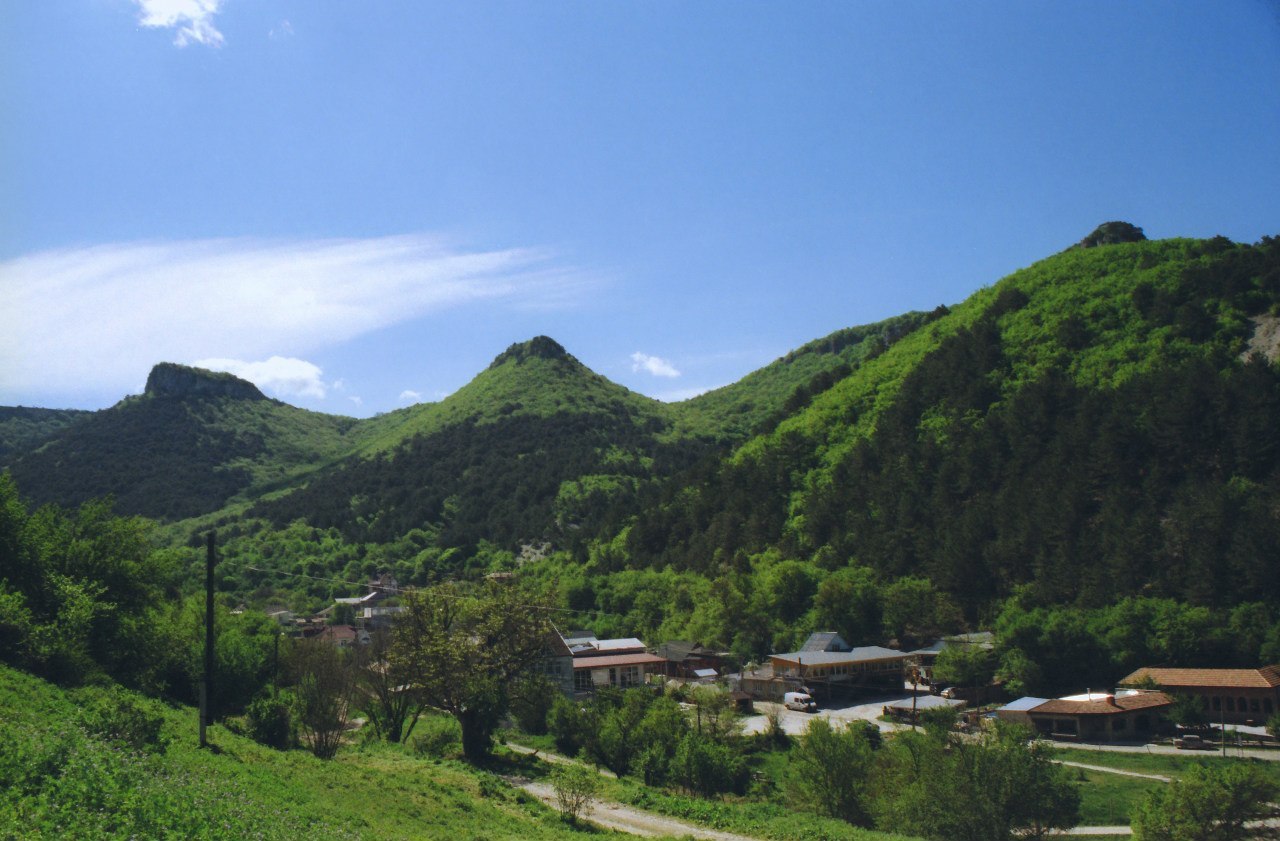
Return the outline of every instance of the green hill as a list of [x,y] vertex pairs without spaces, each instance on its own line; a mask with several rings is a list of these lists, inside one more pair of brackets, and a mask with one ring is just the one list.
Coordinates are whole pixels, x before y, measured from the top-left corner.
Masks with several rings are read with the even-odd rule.
[[1271,547],[1280,542],[1280,369],[1250,351],[1274,351],[1254,335],[1268,333],[1280,306],[1280,242],[1272,238],[1249,247],[1221,239],[1124,243],[1069,250],[1013,274],[898,342],[817,397],[806,408],[740,447],[724,463],[669,490],[664,503],[641,513],[627,535],[632,563],[713,571],[715,561],[774,549],[786,557],[815,558],[841,566],[853,559],[887,576],[924,575],[959,599],[971,616],[1022,584],[1050,602],[1106,603],[1125,594],[1167,595],[1213,605],[1280,600],[1280,570]]
[[166,520],[184,519],[217,510],[233,501],[257,495],[329,461],[348,447],[355,420],[305,411],[265,397],[251,384],[228,375],[164,363],[153,368],[145,392],[64,428],[39,448],[17,456],[7,466],[27,498],[37,503],[54,502],[67,507],[110,494],[121,512]]
[[485,372],[444,401],[372,421],[359,455],[313,478],[305,488],[256,504],[249,514],[268,518],[279,527],[299,518],[319,528],[337,528],[351,541],[383,543],[416,529],[429,530],[442,547],[472,547],[484,540],[512,549],[519,543],[564,535],[632,498],[639,483],[675,472],[709,450],[711,442],[675,434],[671,409],[659,402],[633,393],[593,373],[551,339],[542,336],[507,349]]
[[0,465],[4,464],[13,454],[24,452],[38,447],[42,442],[66,427],[90,417],[92,412],[77,410],[61,410],[21,407],[0,407]]
[[946,312],[945,306],[932,313],[909,313],[869,325],[847,328],[808,343],[763,368],[749,374],[737,382],[674,405],[679,426],[701,434],[716,436],[730,442],[741,441],[803,408],[817,395],[851,373],[854,368],[879,354],[908,333]]

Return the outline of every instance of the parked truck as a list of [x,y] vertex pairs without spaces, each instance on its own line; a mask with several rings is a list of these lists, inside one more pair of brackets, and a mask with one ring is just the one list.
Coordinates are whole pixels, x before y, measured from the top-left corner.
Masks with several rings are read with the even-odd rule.
[[808,693],[804,692],[786,692],[784,695],[784,705],[787,709],[805,712],[816,712],[818,708],[816,703]]

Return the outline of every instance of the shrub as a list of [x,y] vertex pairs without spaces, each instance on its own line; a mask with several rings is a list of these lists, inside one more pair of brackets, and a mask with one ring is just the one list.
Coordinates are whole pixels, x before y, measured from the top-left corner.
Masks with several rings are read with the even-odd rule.
[[292,702],[289,696],[282,694],[264,693],[253,700],[246,709],[246,716],[248,735],[261,744],[282,750],[291,747],[295,740],[294,725],[292,714]]
[[73,697],[78,706],[77,722],[86,730],[109,741],[120,743],[137,750],[149,750],[163,752],[165,744],[161,734],[163,716],[156,703],[116,687],[86,687],[74,691]]
[[414,754],[420,756],[442,757],[454,754],[461,748],[461,731],[455,719],[443,716],[434,716],[421,719],[416,728],[417,734],[411,741]]
[[557,804],[563,814],[572,822],[576,823],[581,814],[587,810],[598,794],[600,786],[600,778],[596,772],[582,765],[576,764],[558,766],[552,775],[552,785],[555,793]]

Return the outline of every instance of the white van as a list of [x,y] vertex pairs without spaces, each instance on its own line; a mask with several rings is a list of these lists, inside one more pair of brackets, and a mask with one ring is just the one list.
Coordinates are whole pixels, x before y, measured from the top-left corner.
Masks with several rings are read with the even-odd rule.
[[804,692],[786,692],[784,695],[784,705],[787,709],[806,712],[816,712],[818,708],[816,704],[810,695]]

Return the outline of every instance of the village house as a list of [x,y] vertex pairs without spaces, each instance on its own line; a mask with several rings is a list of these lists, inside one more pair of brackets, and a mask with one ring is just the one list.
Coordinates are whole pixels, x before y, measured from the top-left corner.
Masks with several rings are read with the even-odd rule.
[[997,717],[1001,720],[1028,725],[1041,735],[1049,738],[1093,742],[1119,742],[1149,739],[1163,727],[1163,714],[1173,703],[1165,693],[1155,691],[1117,690],[1115,694],[1091,692],[1054,699],[1027,697],[1021,698],[997,710]]
[[555,634],[542,665],[542,671],[566,694],[580,694],[591,693],[602,687],[627,688],[644,685],[650,674],[665,674],[667,661],[662,657],[648,652],[643,642],[637,638],[606,639],[602,640],[587,632],[575,631],[565,635]]
[[681,641],[671,641],[659,645],[655,653],[666,660],[666,674],[670,677],[692,680],[704,680],[716,678],[724,668],[724,655],[695,642]]
[[316,639],[343,647],[351,647],[355,645],[365,646],[370,644],[371,640],[369,631],[349,625],[331,625],[326,627],[316,635]]
[[1120,687],[1140,688],[1153,686],[1173,693],[1203,698],[1208,719],[1216,723],[1261,724],[1271,717],[1280,707],[1280,665],[1254,669],[1173,668],[1140,668],[1119,682]]

